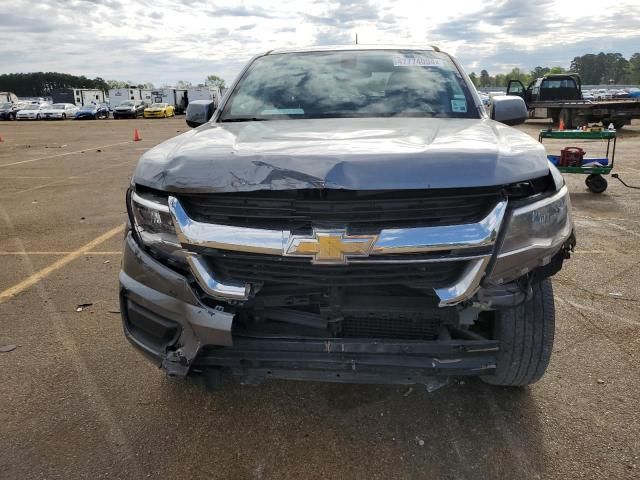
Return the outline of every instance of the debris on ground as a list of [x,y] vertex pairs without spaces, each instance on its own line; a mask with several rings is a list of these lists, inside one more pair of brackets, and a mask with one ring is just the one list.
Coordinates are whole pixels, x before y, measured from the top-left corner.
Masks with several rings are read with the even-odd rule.
[[110,262],[110,260],[106,260],[102,263],[105,264],[109,264]]
[[17,346],[13,344],[9,344],[7,345],[0,345],[0,353],[7,353],[12,351],[16,349],[17,347]]
[[404,397],[408,397],[413,391],[413,387],[409,387],[409,388],[403,395]]
[[602,379],[597,379],[597,383],[599,384],[603,384],[606,382]]
[[76,307],[76,312],[80,312],[84,310],[86,308],[93,305],[93,303],[84,303],[82,304],[78,304]]
[[416,437],[416,440],[419,446],[421,446],[421,447],[425,445],[425,441],[424,440],[419,438],[420,437]]
[[610,292],[609,295],[615,297],[622,297],[623,295],[622,293],[616,292]]

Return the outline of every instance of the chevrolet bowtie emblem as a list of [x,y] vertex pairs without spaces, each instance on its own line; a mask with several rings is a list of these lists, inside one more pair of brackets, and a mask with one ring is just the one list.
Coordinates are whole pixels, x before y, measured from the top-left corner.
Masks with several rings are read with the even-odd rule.
[[377,238],[375,235],[347,235],[344,230],[315,230],[312,236],[295,235],[291,235],[285,251],[285,255],[292,256],[311,257],[313,264],[348,264],[348,257],[361,257],[368,256]]

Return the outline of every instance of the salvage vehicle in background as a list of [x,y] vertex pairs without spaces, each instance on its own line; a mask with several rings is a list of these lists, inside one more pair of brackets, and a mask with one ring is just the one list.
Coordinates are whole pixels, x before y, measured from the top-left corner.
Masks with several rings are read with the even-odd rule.
[[76,113],[74,117],[76,119],[93,119],[95,120],[100,118],[107,119],[109,118],[109,108],[105,103],[100,105],[87,105],[79,109]]
[[41,120],[41,111],[49,106],[48,104],[39,104],[34,103],[26,105],[22,109],[16,112],[15,117],[16,120]]
[[596,101],[587,101],[582,98],[580,76],[569,72],[568,74],[550,74],[532,81],[526,89],[520,80],[509,80],[507,88],[507,95],[523,97],[529,111],[529,118],[551,118],[556,125],[562,121],[565,128],[570,129],[589,123],[600,122],[606,127],[612,123],[617,130],[629,124],[632,119],[640,118],[640,100],[633,99],[623,100],[610,100],[613,94],[604,89],[596,90],[594,94]]
[[78,110],[78,108],[76,105],[68,103],[56,103],[41,109],[40,114],[41,118],[47,120],[51,119],[55,119],[64,120],[68,118],[73,118]]
[[175,110],[173,106],[166,103],[154,103],[145,109],[143,114],[144,118],[165,118],[175,116]]
[[132,101],[127,101],[121,102],[118,106],[113,109],[113,115],[114,119],[127,118],[137,118],[144,113],[146,106],[144,102],[140,100],[136,100]]
[[575,243],[568,190],[560,173],[547,159],[543,145],[512,127],[528,118],[523,99],[495,95],[488,115],[471,81],[454,58],[435,48],[359,46],[272,50],[250,60],[209,122],[146,151],[139,160],[126,197],[129,221],[120,276],[121,311],[126,338],[172,376],[203,375],[211,388],[220,387],[228,373],[254,384],[268,378],[373,383],[430,384],[435,377],[473,375],[495,385],[522,386],[538,381],[546,370],[553,347],[555,316],[551,277],[561,269]]
[[15,120],[17,112],[25,107],[26,103],[22,102],[15,102],[17,103],[10,102],[0,103],[0,120]]

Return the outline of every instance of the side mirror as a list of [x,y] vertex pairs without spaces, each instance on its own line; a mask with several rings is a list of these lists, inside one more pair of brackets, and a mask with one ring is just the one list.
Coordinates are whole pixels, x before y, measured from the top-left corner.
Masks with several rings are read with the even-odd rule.
[[214,102],[210,100],[194,100],[188,104],[186,112],[186,121],[187,125],[193,128],[201,125],[209,121],[213,115],[215,108]]
[[528,111],[525,103],[522,98],[515,96],[496,96],[492,98],[492,105],[490,111],[490,115],[491,119],[509,125],[516,125],[524,123],[528,116]]

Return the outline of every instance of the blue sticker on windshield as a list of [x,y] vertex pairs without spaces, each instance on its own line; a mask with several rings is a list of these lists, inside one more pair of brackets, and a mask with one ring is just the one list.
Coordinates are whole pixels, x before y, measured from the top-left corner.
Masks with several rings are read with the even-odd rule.
[[467,111],[467,105],[466,100],[452,99],[451,102],[451,108],[452,112],[461,113],[466,113]]

